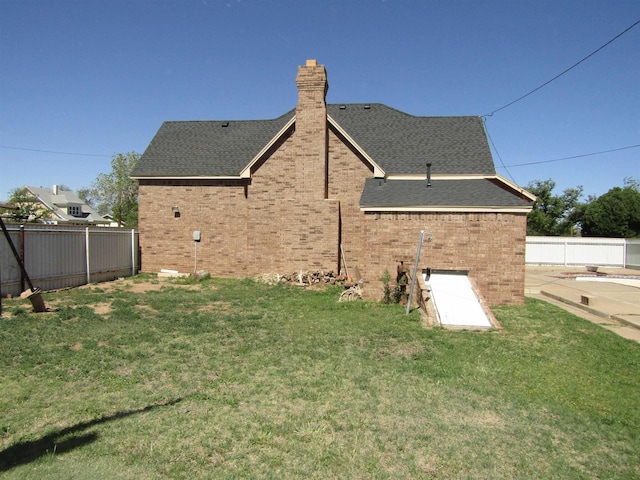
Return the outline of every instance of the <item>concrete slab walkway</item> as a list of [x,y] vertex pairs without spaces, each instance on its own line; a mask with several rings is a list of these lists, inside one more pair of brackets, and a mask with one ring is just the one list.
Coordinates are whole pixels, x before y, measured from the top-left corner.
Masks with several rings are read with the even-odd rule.
[[568,311],[602,326],[626,338],[640,342],[640,271],[620,268],[599,268],[597,274],[591,273],[584,267],[547,267],[527,266],[525,277],[525,295],[544,300],[557,305]]

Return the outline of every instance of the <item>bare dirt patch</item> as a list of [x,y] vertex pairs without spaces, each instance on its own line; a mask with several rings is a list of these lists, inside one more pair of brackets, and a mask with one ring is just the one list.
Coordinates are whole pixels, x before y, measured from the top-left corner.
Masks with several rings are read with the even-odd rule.
[[98,315],[106,315],[110,313],[111,311],[111,304],[109,303],[98,303],[91,306],[94,312]]
[[151,291],[159,291],[166,287],[182,288],[189,290],[200,290],[201,286],[197,284],[184,284],[164,282],[155,279],[151,279],[147,281],[142,281],[126,277],[128,278],[120,278],[112,281],[95,284],[86,285],[77,287],[83,289],[98,289],[105,292],[122,291],[126,291],[136,293],[143,293]]

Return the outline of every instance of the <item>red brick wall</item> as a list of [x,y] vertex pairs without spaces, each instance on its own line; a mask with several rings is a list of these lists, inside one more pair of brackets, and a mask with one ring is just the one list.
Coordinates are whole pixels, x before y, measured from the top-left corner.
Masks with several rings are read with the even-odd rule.
[[336,133],[330,130],[329,135],[328,188],[329,198],[340,200],[341,242],[347,269],[342,261],[341,268],[342,273],[348,272],[352,277],[356,266],[363,275],[366,270],[362,260],[362,241],[366,237],[364,217],[359,207],[360,197],[364,187],[365,179],[372,177],[372,172],[367,163],[353,152]]
[[250,237],[249,242],[249,256],[257,263],[255,273],[291,273],[298,270],[321,269],[328,271],[337,269],[337,249],[339,229],[338,216],[339,203],[335,201],[324,199],[324,178],[320,178],[314,183],[307,181],[307,192],[300,192],[295,183],[299,158],[296,154],[298,129],[295,133],[265,162],[252,174],[251,184],[248,188]]
[[[187,184],[183,182],[157,182],[141,181],[139,192],[139,228],[143,272],[157,272],[163,269],[171,269],[183,272],[192,272],[196,269],[206,269],[220,275],[242,276],[246,268],[247,218],[248,205],[242,185],[216,183],[208,185],[202,182]],[[193,242],[193,233],[201,230],[201,242]],[[175,217],[171,209],[178,205],[180,212],[179,217]]]
[[[163,268],[192,272],[197,267],[218,276],[252,276],[261,273],[288,273],[307,269],[338,270],[338,208],[341,217],[343,245],[346,261],[352,275],[356,266],[366,280],[365,293],[368,298],[379,298],[382,292],[381,276],[387,268],[393,277],[398,260],[403,260],[409,268],[413,266],[420,230],[433,235],[433,241],[423,245],[420,268],[467,270],[475,280],[489,304],[522,304],[524,297],[524,266],[526,219],[525,214],[475,213],[362,213],[357,205],[361,190],[360,182],[368,170],[355,156],[349,168],[336,159],[329,164],[330,178],[329,189],[332,199],[302,204],[287,196],[286,181],[272,182],[287,156],[277,153],[255,173],[246,198],[244,186],[194,185],[177,185],[171,186],[140,184],[140,237],[143,271],[156,272]],[[346,162],[349,155],[337,144],[331,140],[332,150]],[[202,231],[202,240],[196,246],[191,238],[194,230]],[[176,204],[180,209],[180,217],[175,219],[171,210]],[[341,165],[349,171],[349,175],[339,175]]]
[[[422,248],[419,264],[420,269],[428,267],[446,270],[466,270],[477,283],[484,297],[490,305],[505,304],[522,304],[524,300],[524,280],[526,221],[526,214],[490,213],[371,213],[364,215],[365,231],[362,256],[367,278],[374,296],[382,294],[382,283],[378,281],[386,268],[394,276],[398,261],[402,260],[411,271],[414,264],[421,229],[425,231],[425,241]],[[433,241],[427,242],[430,233]]]

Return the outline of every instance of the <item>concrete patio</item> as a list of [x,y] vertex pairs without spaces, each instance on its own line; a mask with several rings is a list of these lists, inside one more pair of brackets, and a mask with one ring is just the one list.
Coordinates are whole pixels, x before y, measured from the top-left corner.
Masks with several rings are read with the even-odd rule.
[[640,342],[640,271],[621,268],[598,268],[598,273],[588,272],[586,268],[577,266],[557,267],[526,266],[525,295],[552,303],[568,311],[602,326],[626,338]]

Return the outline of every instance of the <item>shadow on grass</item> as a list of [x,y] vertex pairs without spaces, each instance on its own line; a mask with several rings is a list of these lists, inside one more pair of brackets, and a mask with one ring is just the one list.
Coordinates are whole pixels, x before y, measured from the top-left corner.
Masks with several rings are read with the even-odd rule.
[[68,427],[51,433],[39,439],[22,442],[11,446],[0,452],[0,472],[7,471],[18,466],[30,463],[48,454],[61,454],[92,443],[98,439],[98,435],[95,431],[82,434],[77,434],[94,426],[152,410],[161,407],[174,405],[180,402],[182,398],[166,402],[154,404],[135,410],[124,410],[108,416],[104,416]]

